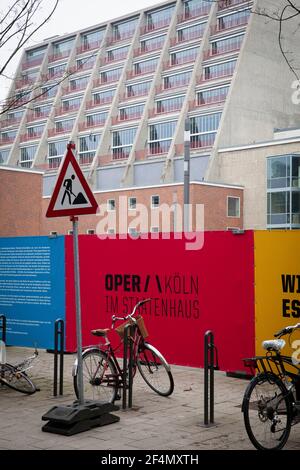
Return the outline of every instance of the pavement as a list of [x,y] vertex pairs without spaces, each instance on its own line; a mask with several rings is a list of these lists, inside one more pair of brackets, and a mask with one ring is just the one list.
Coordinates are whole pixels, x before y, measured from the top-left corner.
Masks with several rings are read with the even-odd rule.
[[[133,393],[133,408],[113,412],[121,418],[119,422],[106,426],[93,429],[70,437],[42,432],[41,428],[44,423],[41,418],[51,407],[61,404],[71,404],[75,398],[73,390],[71,371],[74,355],[65,355],[65,364],[64,397],[53,397],[53,355],[40,350],[38,362],[30,372],[30,376],[41,390],[30,396],[24,395],[4,387],[0,386],[0,450],[113,450],[174,450],[178,451],[225,450],[253,450],[244,427],[241,406],[243,395],[248,382],[245,380],[227,377],[224,372],[216,371],[215,376],[215,424],[208,427],[204,426],[203,403],[203,369],[178,366],[172,366],[175,388],[174,393],[168,398],[161,397],[153,392],[138,375],[135,379]],[[7,351],[7,362],[13,363],[31,354],[28,349],[9,347]],[[300,450],[300,426],[294,426],[285,449]]]

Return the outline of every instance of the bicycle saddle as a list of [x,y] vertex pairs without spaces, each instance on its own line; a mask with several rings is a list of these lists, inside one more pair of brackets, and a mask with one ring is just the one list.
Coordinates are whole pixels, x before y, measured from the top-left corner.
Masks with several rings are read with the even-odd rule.
[[91,330],[91,334],[97,336],[101,337],[105,337],[110,330],[111,329],[107,328],[105,329],[99,329]]
[[279,351],[285,346],[286,342],[282,339],[276,339],[274,340],[267,340],[262,342],[262,346],[264,349],[268,351],[272,351],[272,350],[277,352]]

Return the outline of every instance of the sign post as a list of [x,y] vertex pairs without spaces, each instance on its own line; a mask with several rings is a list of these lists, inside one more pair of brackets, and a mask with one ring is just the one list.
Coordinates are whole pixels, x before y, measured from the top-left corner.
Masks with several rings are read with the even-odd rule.
[[90,188],[72,152],[76,148],[72,142],[67,145],[67,152],[62,164],[46,215],[46,217],[51,217],[70,216],[73,226],[74,273],[76,306],[76,326],[77,348],[77,365],[78,389],[79,395],[78,400],[73,406],[66,406],[54,407],[41,418],[48,422],[42,429],[43,431],[56,433],[66,435],[71,435],[93,428],[91,427],[100,426],[114,422],[119,421],[118,417],[107,413],[110,411],[119,409],[112,404],[98,402],[84,401],[83,373],[82,344],[81,302],[80,295],[79,251],[78,236],[78,215],[95,214],[97,210],[98,205]]

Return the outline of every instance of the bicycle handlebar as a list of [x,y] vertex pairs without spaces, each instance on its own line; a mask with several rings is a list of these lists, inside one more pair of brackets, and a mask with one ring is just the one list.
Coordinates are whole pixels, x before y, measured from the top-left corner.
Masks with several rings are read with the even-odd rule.
[[112,321],[114,322],[118,320],[125,320],[125,321],[130,318],[131,318],[135,315],[137,308],[138,308],[144,304],[152,300],[150,299],[152,298],[147,298],[149,299],[144,299],[138,302],[134,307],[132,312],[126,316],[124,317],[118,317],[114,315],[112,317]]
[[274,337],[280,337],[293,332],[293,330],[298,329],[300,328],[300,323],[295,324],[297,325],[288,326],[280,330],[276,333],[275,332]]

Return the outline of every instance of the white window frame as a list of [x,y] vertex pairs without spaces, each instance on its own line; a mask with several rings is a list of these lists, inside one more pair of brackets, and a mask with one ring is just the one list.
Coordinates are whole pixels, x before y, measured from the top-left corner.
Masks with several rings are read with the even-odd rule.
[[[153,194],[155,195],[151,195],[151,209],[158,209],[160,205],[160,196],[157,194]],[[158,199],[158,205],[154,205],[153,202],[153,198],[154,198],[157,197]]]
[[[241,198],[238,196],[227,196],[227,217],[230,218],[240,218],[240,214],[241,210],[240,203]],[[233,199],[238,200],[238,215],[229,215],[229,199]]]

